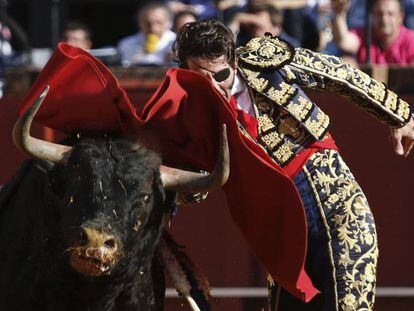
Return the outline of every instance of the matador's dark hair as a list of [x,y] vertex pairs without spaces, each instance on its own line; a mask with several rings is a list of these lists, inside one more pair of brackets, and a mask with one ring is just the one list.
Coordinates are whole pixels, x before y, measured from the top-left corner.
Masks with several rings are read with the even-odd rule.
[[233,34],[230,29],[223,24],[216,20],[203,20],[185,24],[179,31],[172,47],[174,55],[180,66],[185,68],[188,57],[202,57],[210,60],[215,59],[224,55],[229,64],[233,64],[235,61],[235,43]]

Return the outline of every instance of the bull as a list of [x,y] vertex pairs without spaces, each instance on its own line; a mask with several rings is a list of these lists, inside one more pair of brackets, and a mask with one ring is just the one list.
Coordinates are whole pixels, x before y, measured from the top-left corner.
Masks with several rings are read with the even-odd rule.
[[173,202],[168,190],[192,193],[206,191],[219,187],[226,181],[229,173],[228,147],[224,127],[221,148],[215,169],[208,175],[200,174],[162,166],[160,157],[143,146],[126,140],[89,138],[82,138],[72,146],[56,144],[31,137],[29,133],[31,123],[47,92],[47,87],[35,102],[17,122],[13,131],[14,141],[20,149],[34,158],[25,163],[18,174],[3,188],[0,197],[0,310],[62,310],[94,310],[98,311],[121,310],[162,310],[165,291],[164,277],[159,257],[154,255],[163,227],[163,217]]

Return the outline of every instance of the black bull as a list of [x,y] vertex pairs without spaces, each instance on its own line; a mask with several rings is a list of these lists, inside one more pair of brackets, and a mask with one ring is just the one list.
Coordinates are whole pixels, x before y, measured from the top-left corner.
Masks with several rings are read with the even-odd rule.
[[167,195],[166,189],[195,192],[216,188],[228,177],[228,159],[223,161],[228,150],[219,153],[221,160],[209,177],[187,172],[177,179],[178,170],[161,166],[161,160],[158,155],[137,144],[123,140],[82,139],[72,147],[47,143],[44,147],[28,135],[32,118],[45,96],[46,91],[18,123],[13,131],[16,145],[36,158],[25,163],[17,174],[0,192],[0,310],[162,310],[165,290],[164,278],[159,257],[153,255],[162,232],[163,216],[172,205],[171,195]]

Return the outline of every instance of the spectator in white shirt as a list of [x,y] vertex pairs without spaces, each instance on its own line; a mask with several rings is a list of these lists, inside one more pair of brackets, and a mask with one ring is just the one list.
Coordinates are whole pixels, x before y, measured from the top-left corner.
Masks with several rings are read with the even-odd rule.
[[121,39],[118,44],[118,52],[120,53],[122,64],[126,66],[137,64],[148,64],[163,65],[171,63],[171,46],[175,39],[175,33],[170,30],[171,24],[171,16],[167,7],[162,3],[152,3],[143,7],[137,14],[137,24],[140,30],[138,33]]

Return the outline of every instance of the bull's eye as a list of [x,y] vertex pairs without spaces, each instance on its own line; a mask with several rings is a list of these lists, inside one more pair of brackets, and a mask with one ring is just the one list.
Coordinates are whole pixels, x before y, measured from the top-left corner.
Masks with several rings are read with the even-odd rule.
[[150,200],[150,196],[149,195],[145,195],[143,198],[143,202],[146,203],[148,203]]

